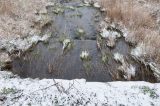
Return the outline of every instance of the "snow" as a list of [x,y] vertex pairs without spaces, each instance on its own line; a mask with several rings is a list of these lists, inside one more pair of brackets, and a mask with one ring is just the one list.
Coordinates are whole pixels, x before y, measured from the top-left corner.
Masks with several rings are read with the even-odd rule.
[[113,39],[115,39],[121,37],[121,36],[118,32],[112,31],[110,31],[105,28],[103,28],[101,34],[102,37],[104,38],[113,37]]
[[47,39],[51,36],[49,35],[45,34],[47,35],[40,36],[36,35],[32,36],[28,36],[28,37],[24,39],[20,37],[18,38],[9,39],[3,40],[0,42],[0,48],[6,48],[7,51],[10,52],[13,50],[17,49],[20,50],[24,51],[28,49],[33,45],[31,44],[35,44],[39,41],[44,41],[49,40]]
[[120,62],[124,61],[124,58],[122,54],[118,53],[114,53],[114,59],[118,62]]
[[92,5],[96,8],[101,8],[101,7],[98,2],[96,2]]
[[0,55],[0,63],[4,63],[11,62],[11,58],[10,57],[7,53],[3,52],[1,52]]
[[101,37],[107,40],[107,46],[112,47],[114,47],[117,39],[118,38],[122,37],[121,36],[118,32],[114,31],[107,30],[107,29],[105,26],[102,30],[101,28],[101,34],[100,32]]
[[[35,106],[51,106],[60,105],[69,106],[73,105],[84,106],[109,106],[107,105],[115,106],[119,105],[132,106],[152,106],[150,105],[160,106],[160,83],[156,83],[152,84],[147,82],[120,82],[122,81],[114,82],[88,82],[84,79],[65,80],[59,79],[33,79],[29,78],[23,79],[9,72],[5,71],[0,71],[0,106],[26,106],[30,105]],[[3,43],[1,40],[1,45],[6,47],[8,51],[14,50],[16,46],[19,49],[25,50],[31,46],[31,44],[36,43],[39,41],[43,41],[48,39],[48,35],[42,37],[38,36],[29,37],[26,39],[22,39],[20,38],[16,39],[8,40],[9,42],[4,41]],[[144,45],[140,45],[132,51],[132,55],[139,57],[143,54],[142,47]],[[115,39],[118,37],[117,32],[110,33],[103,28],[102,37],[106,38],[112,35]],[[134,75],[135,69],[131,64],[127,64],[128,68],[126,69],[129,74]],[[125,61],[123,55],[119,54],[115,54],[115,60],[123,63],[122,60]],[[152,90],[144,93],[142,87],[148,87]],[[8,91],[8,93],[4,95],[3,89],[12,89],[12,91]],[[156,95],[156,98],[153,98],[151,95],[154,91]],[[93,4],[95,5],[99,8],[99,4]],[[127,32],[123,37],[127,37]],[[153,65],[152,63],[153,68],[155,68]],[[41,11],[44,12],[46,11]]]
[[[102,106],[110,105],[114,106],[121,105],[138,106],[136,105],[145,106],[151,106],[149,105],[153,104],[156,106],[160,106],[160,96],[160,84],[158,83],[153,84],[146,82],[107,82],[103,83],[99,82],[88,82],[87,83],[85,79],[65,80],[57,79],[56,80],[50,79],[41,79],[43,80],[35,79],[26,78],[28,79],[22,79],[17,76],[12,75],[12,73],[4,72],[0,71],[0,93],[1,92],[3,88],[11,88],[15,89],[16,93],[2,94],[0,96],[4,96],[4,98],[7,98],[2,102],[0,102],[1,105],[4,106],[10,105],[11,106],[21,106],[19,105],[26,106],[30,105],[35,106],[40,106],[38,105],[49,106],[61,105],[68,106],[72,105],[85,106],[83,105],[90,106],[95,106],[93,105]],[[156,95],[157,93],[157,98],[154,98],[150,96],[150,92],[144,93],[143,92],[141,88],[145,86],[155,90]],[[56,86],[53,84],[57,84]]]
[[128,74],[127,78],[131,76],[135,76],[136,70],[136,68],[132,65],[130,64],[126,71]]
[[154,73],[154,74],[158,81],[160,81],[160,65],[155,63],[151,61],[147,61],[147,59],[145,59],[145,57],[148,51],[151,50],[151,52],[153,48],[150,47],[152,46],[147,46],[143,43],[139,43],[135,49],[132,49],[131,53],[132,57],[139,61],[140,61],[147,66],[149,66]]
[[67,48],[67,47],[71,42],[71,40],[69,39],[65,39],[63,42],[63,50]]
[[139,57],[140,57],[146,54],[146,51],[144,50],[146,47],[144,43],[139,43],[135,49],[132,49],[131,54],[132,55]]
[[128,80],[132,79],[130,78],[132,77],[130,76],[135,77],[136,69],[132,64],[129,64],[125,57],[126,56],[121,55],[123,54],[118,53],[114,53],[114,58],[116,61],[121,63],[121,66],[119,66],[118,70],[123,72],[124,74],[124,78]]
[[88,59],[90,54],[89,51],[85,50],[86,51],[82,51],[80,55],[80,57],[83,61],[83,59]]

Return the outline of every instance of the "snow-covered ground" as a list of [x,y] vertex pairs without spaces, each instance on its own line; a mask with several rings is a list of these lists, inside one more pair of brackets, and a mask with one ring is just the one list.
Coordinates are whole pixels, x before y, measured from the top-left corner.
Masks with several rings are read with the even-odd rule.
[[17,76],[13,75],[12,73],[0,71],[0,105],[5,106],[58,106],[72,106],[70,105],[77,106],[131,106],[160,106],[160,84],[158,83],[153,84],[145,82],[108,82],[104,83],[96,82],[86,82],[86,80],[82,79],[69,80],[65,80],[55,79],[57,80],[49,79],[41,79],[43,80],[35,79],[21,79]]
[[[17,76],[16,76],[9,72],[4,71],[0,71],[0,106],[56,106],[72,106],[70,105],[77,106],[132,106],[160,106],[160,83],[156,83],[152,84],[147,82],[108,82],[104,83],[100,82],[88,82],[84,79],[67,80],[53,79],[41,79],[43,80],[35,79],[26,78],[28,79],[22,79]],[[43,40],[41,41],[47,40],[49,36],[43,36],[42,38],[37,36],[36,36],[26,39],[19,39],[7,40],[3,42],[2,43],[2,39],[0,43],[0,47],[4,46],[7,50],[8,51],[12,50],[15,45],[18,49],[25,49],[25,50],[30,47],[32,43],[37,43],[38,40]],[[99,4],[94,4],[95,7],[99,8]],[[138,49],[134,49],[137,51],[132,54],[137,53]],[[5,55],[1,56],[2,57]]]

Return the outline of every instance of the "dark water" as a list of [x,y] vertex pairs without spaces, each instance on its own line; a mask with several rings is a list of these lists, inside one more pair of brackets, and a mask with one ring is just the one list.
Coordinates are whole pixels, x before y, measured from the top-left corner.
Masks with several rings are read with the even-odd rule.
[[[34,78],[48,78],[69,79],[84,78],[90,81],[99,81],[103,82],[115,80],[111,74],[112,73],[116,73],[117,68],[120,64],[116,63],[113,58],[113,53],[118,52],[126,56],[128,56],[130,52],[130,46],[122,39],[124,38],[119,39],[114,49],[111,49],[106,47],[102,50],[98,50],[96,41],[98,33],[99,21],[101,21],[103,17],[100,11],[92,7],[81,6],[79,5],[84,4],[80,1],[72,1],[68,2],[61,0],[60,4],[64,9],[63,13],[54,13],[53,10],[59,8],[59,3],[57,7],[48,7],[49,13],[53,21],[53,25],[51,27],[53,33],[48,43],[43,43],[41,42],[36,46],[32,48],[33,50],[25,54],[25,56],[19,58],[15,58],[12,64],[13,70],[12,68],[13,73],[20,75],[20,77],[25,78],[29,77]],[[73,48],[64,54],[62,50],[62,45],[59,41],[64,37],[67,38],[72,39],[73,43]],[[84,62],[80,59],[80,55],[83,50],[88,50],[92,59],[88,62]],[[103,51],[108,55],[107,63],[104,64],[101,59]],[[83,29],[85,34],[81,39],[76,33],[77,29]],[[142,74],[137,72],[138,77],[133,80],[147,80],[142,78],[143,77],[138,74]],[[136,65],[138,71],[140,69],[139,65],[134,62],[132,63]],[[68,6],[73,6],[74,8],[66,7]]]

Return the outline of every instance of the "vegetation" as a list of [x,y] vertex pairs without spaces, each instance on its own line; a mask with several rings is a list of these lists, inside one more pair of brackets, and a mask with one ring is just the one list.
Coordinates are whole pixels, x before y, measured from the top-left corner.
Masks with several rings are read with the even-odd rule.
[[7,94],[5,95],[12,93],[13,93],[13,94],[17,92],[17,90],[12,88],[3,88],[0,92],[0,94]]
[[157,94],[155,89],[152,89],[147,86],[144,86],[140,87],[140,88],[144,94],[149,94],[150,97],[154,99],[154,98],[158,98],[159,97],[158,94]]
[[102,53],[102,55],[101,59],[103,63],[108,63],[109,59],[110,58],[111,58],[110,54],[108,53],[104,53],[106,54]]
[[46,15],[44,14],[47,14],[47,11],[45,7],[47,2],[46,1],[48,0],[37,0],[39,1],[31,0],[0,0],[0,37],[11,36],[15,37],[31,35],[36,33],[37,34],[41,32],[42,27],[50,21],[49,17]]
[[83,63],[83,66],[86,72],[87,76],[89,76],[92,66],[91,61],[91,57],[89,51],[85,50],[86,51],[82,51],[80,55],[80,57]]
[[85,31],[83,29],[79,28],[76,30],[76,34],[78,38],[83,39],[85,35]]
[[[144,49],[146,53],[145,57],[147,58],[149,57],[156,61],[154,62],[160,63],[160,51],[157,49],[156,48],[160,47],[160,42],[159,44],[160,36],[157,27],[156,19],[151,15],[151,10],[143,6],[135,0],[101,0],[101,4],[107,11],[107,13],[108,21],[112,23],[122,23],[128,30],[129,28],[129,33],[126,39],[126,40],[135,44],[138,44],[143,43],[145,46],[141,49]],[[160,3],[160,1],[158,0],[149,0],[146,2],[150,3],[151,6],[152,4],[153,3]]]
[[90,61],[91,59],[89,51],[85,50],[86,51],[82,51],[80,55],[81,60],[84,61]]

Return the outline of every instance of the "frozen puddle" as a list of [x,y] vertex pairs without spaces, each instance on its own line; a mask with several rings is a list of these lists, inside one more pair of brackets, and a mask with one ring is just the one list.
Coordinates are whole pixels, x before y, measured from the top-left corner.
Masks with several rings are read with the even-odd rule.
[[[86,6],[80,1],[75,1],[65,2],[61,1],[53,7],[48,7],[48,11],[50,15],[53,20],[53,27],[52,25],[53,33],[51,39],[47,43],[40,42],[37,46],[33,47],[31,51],[25,53],[25,56],[18,58],[14,59],[12,64],[13,68],[12,70],[14,74],[18,74],[20,77],[25,78],[31,77],[32,78],[41,78],[39,79],[48,78],[69,79],[83,78],[89,81],[97,81],[104,82],[109,81],[116,80],[111,73],[115,73],[120,64],[117,63],[113,58],[113,54],[117,52],[122,54],[126,56],[130,53],[130,47],[121,37],[116,44],[115,48],[111,49],[107,47],[105,47],[100,50],[97,47],[97,36],[99,36],[99,32],[98,30],[100,22],[102,19],[102,13],[97,9],[91,6]],[[80,57],[83,50],[89,52],[89,60],[83,61]],[[132,80],[149,80],[141,77],[141,73],[136,73],[139,75]],[[70,48],[66,50],[62,48],[68,47],[68,44],[72,44]],[[140,69],[139,65],[134,63],[138,71]],[[65,43],[65,41],[69,41],[69,43]],[[105,57],[104,55],[105,52]],[[153,82],[155,81],[150,81]]]
[[[49,41],[48,44],[40,43],[36,46],[32,52],[27,53],[24,57],[18,58],[13,61],[13,72],[20,75],[21,77],[25,78],[29,77],[36,78],[56,78],[67,79],[84,78],[90,81],[110,81],[112,80],[110,75],[105,66],[101,61],[101,53],[98,51],[96,41],[96,37],[98,33],[98,29],[99,21],[100,21],[102,17],[100,11],[92,7],[84,6],[83,7],[84,4],[80,2],[73,2],[69,3],[62,3],[58,4],[54,7],[49,7],[49,11],[53,20],[54,25],[53,28],[55,30],[53,36]],[[73,44],[73,46],[70,50],[65,53],[63,53],[63,45],[62,43],[64,39],[71,39]],[[80,57],[81,52],[83,51],[85,50],[89,51],[91,59],[91,60],[87,62],[88,63],[82,61]],[[56,11],[51,11],[54,10]]]

